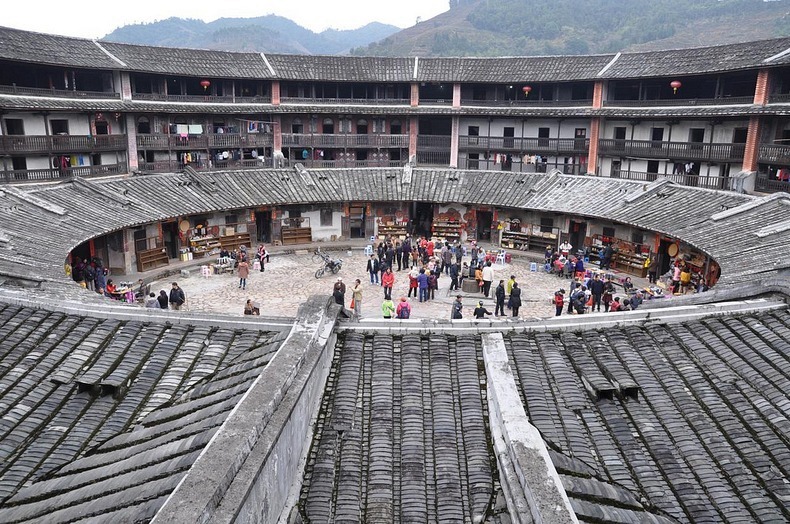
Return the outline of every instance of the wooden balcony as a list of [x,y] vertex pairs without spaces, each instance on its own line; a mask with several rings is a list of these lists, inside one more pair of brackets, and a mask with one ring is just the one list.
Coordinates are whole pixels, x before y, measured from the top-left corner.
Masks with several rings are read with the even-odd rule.
[[0,136],[0,154],[60,153],[86,153],[106,151],[127,150],[127,134],[114,134],[112,135],[97,135],[93,136],[79,135],[56,135],[52,136],[38,135],[6,135]]
[[615,178],[651,182],[656,180],[660,177],[664,177],[675,183],[686,186],[706,188],[708,189],[729,190],[731,178],[727,177],[699,175],[690,173],[682,174],[671,174],[655,173],[621,170],[612,170],[610,177]]
[[771,178],[770,179],[767,173],[762,172],[757,174],[757,177],[755,183],[755,190],[766,193],[785,192],[790,192],[790,181],[784,181]]
[[451,143],[451,136],[447,135],[419,135],[417,143],[418,150],[434,149],[450,151]]
[[280,103],[291,104],[331,105],[410,105],[410,98],[333,98],[311,97],[299,97],[281,96]]
[[750,105],[754,103],[754,96],[743,96],[741,97],[698,98],[692,99],[675,98],[669,99],[637,100],[607,100],[603,101],[603,107],[643,107],[660,106],[664,107],[669,106],[703,106],[726,105]]
[[72,167],[61,170],[53,168],[22,170],[10,170],[6,171],[0,170],[0,183],[24,182],[37,181],[47,181],[61,179],[67,179],[76,176],[84,177],[99,176],[106,176],[127,173],[127,167],[125,163],[123,164],[116,164],[93,166],[86,166]]
[[[461,99],[461,106],[486,107],[520,107],[524,108],[529,107],[592,107],[592,99],[572,100],[540,100],[535,98],[529,99],[521,98],[517,100],[487,100]],[[424,101],[420,100],[421,104]]]
[[0,94],[11,94],[23,96],[42,96],[64,98],[93,99],[120,99],[120,94],[116,92],[103,92],[83,91],[40,88],[24,87],[13,85],[9,86],[5,85],[0,85]]
[[607,156],[675,160],[693,160],[722,162],[743,161],[745,145],[729,143],[700,143],[635,140],[601,139],[599,145],[599,153]]
[[553,155],[582,155],[587,154],[589,147],[589,139],[583,138],[574,138],[498,137],[472,136],[459,136],[459,150],[468,151],[528,152],[532,154]]
[[282,139],[283,147],[313,147],[356,148],[407,148],[409,144],[409,136],[401,134],[397,135],[379,134],[283,134]]
[[191,95],[148,93],[133,93],[131,97],[135,100],[160,101],[198,103],[233,103],[240,104],[244,103],[271,104],[271,96],[236,96],[228,95],[224,96],[206,95]]
[[770,144],[763,144],[759,146],[758,154],[759,162],[762,163],[788,165],[790,165],[790,145]]

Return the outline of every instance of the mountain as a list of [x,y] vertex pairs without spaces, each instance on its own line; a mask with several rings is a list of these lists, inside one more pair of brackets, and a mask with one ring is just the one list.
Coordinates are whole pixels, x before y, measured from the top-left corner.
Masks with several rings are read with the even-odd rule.
[[635,50],[651,50],[731,43],[790,35],[789,0],[501,0],[451,0],[449,11],[387,37],[383,40],[351,51],[354,55],[395,56],[496,56],[588,54]]
[[340,30],[330,29],[317,33],[303,27],[288,19],[274,15],[252,18],[224,18],[208,23],[193,19],[171,18],[157,22],[129,25],[118,28],[101,39],[107,41],[132,44],[232,51],[307,54],[342,54],[353,48],[359,47],[383,39],[400,30],[395,26],[374,22],[353,30]]

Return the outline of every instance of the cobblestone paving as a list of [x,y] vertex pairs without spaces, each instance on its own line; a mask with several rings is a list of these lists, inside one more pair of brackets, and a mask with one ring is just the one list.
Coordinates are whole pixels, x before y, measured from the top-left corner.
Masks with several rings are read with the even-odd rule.
[[[207,278],[201,276],[199,267],[192,270],[189,278],[171,277],[153,282],[150,289],[156,293],[163,289],[169,292],[171,281],[179,281],[187,296],[187,309],[191,311],[210,312],[242,316],[245,302],[249,297],[260,304],[261,315],[293,317],[302,303],[310,296],[325,293],[328,297],[338,276],[342,277],[347,286],[345,307],[349,307],[352,293],[350,289],[357,277],[363,284],[362,318],[380,318],[384,291],[380,286],[371,284],[366,269],[367,258],[361,249],[354,249],[350,257],[347,251],[324,249],[334,258],[342,258],[343,266],[338,275],[326,274],[318,280],[313,274],[322,264],[313,260],[312,254],[285,254],[273,253],[263,272],[251,271],[245,289],[240,289],[237,274],[213,275]],[[495,265],[494,280],[490,298],[484,298],[481,293],[468,294],[463,292],[464,318],[471,318],[478,301],[483,300],[485,307],[494,314],[495,309],[494,290],[500,279],[507,280],[512,273],[522,289],[522,306],[519,311],[520,318],[546,318],[554,315],[554,307],[551,301],[554,292],[561,287],[568,289],[569,281],[541,271],[531,272],[528,259],[514,257],[512,262],[504,267]],[[412,318],[421,319],[428,318],[449,319],[451,306],[458,292],[450,292],[450,278],[444,274],[439,280],[439,287],[433,300],[421,303],[414,297],[409,299],[412,306]],[[395,303],[409,292],[407,271],[397,272],[392,296]],[[633,279],[637,285],[644,279]],[[464,257],[463,261],[468,262],[470,257]]]

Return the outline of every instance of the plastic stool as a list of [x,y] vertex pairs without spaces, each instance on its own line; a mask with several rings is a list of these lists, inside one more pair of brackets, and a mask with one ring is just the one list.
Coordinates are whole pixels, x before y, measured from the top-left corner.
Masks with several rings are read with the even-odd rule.
[[530,262],[530,271],[532,272],[536,272],[537,270],[537,264],[536,262],[532,262],[531,264]]
[[256,259],[253,263],[253,267],[252,269],[256,271],[260,271],[261,267],[261,265],[260,260],[258,260]]
[[365,256],[369,256],[373,254],[373,245],[366,245],[364,251]]
[[208,278],[211,274],[211,270],[209,266],[207,265],[202,265],[201,268],[201,275],[206,278]]

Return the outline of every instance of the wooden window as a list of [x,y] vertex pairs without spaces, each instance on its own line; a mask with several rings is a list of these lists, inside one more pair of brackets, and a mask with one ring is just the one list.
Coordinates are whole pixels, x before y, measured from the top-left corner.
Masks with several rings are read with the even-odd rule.
[[330,208],[321,208],[320,211],[320,225],[323,227],[329,227],[333,225],[333,210]]

